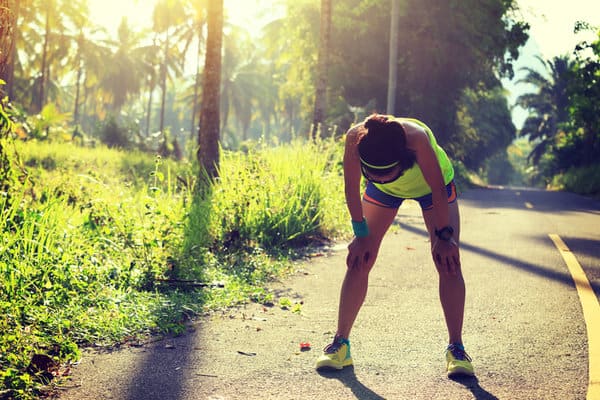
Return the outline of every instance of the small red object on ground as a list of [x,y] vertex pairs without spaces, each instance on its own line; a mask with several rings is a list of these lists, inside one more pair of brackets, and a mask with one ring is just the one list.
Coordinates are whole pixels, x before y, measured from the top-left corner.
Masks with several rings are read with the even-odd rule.
[[309,342],[301,342],[300,345],[300,350],[303,351],[307,351],[311,349],[311,346]]

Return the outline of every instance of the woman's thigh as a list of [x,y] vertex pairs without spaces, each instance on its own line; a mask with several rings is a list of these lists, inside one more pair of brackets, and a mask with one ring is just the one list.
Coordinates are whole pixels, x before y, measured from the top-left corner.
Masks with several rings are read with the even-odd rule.
[[[449,221],[454,231],[453,237],[456,242],[459,243],[460,235],[460,219],[458,201],[456,200],[451,203],[448,203]],[[433,241],[435,234],[435,214],[433,209],[428,209],[426,210],[422,210],[423,217],[428,231],[431,239]]]
[[364,200],[362,203],[364,216],[367,220],[370,234],[377,244],[378,247],[385,234],[393,222],[398,210],[397,208],[382,207]]

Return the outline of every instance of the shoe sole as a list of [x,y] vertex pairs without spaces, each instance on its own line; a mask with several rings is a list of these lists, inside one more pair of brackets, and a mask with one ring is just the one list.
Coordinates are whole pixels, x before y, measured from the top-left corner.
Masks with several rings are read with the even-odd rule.
[[354,365],[351,363],[347,364],[339,365],[332,365],[328,364],[320,365],[316,366],[316,370],[319,371],[337,371],[341,370],[346,367]]
[[465,377],[472,377],[475,375],[474,372],[468,370],[462,369],[457,369],[457,370],[450,372],[450,370],[447,374],[448,378]]
[[315,368],[318,371],[338,371],[343,369],[344,368],[343,366],[339,367],[335,366],[320,366]]

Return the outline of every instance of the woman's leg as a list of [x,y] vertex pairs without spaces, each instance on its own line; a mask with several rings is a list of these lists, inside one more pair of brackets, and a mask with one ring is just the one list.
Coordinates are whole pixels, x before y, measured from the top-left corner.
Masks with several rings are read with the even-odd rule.
[[392,223],[397,213],[397,208],[387,208],[363,201],[363,212],[368,224],[370,237],[376,247],[375,254],[371,254],[368,262],[363,264],[360,268],[347,268],[341,290],[338,314],[338,323],[336,335],[344,338],[348,338],[357,315],[365,299],[368,287],[368,275],[376,260],[378,251],[381,244],[382,239]]
[[[444,314],[449,336],[449,343],[462,343],[462,333],[465,299],[465,285],[460,267],[456,275],[449,275],[446,270],[442,271],[438,269],[439,281],[439,294]],[[460,221],[458,204],[456,200],[455,202],[448,204],[449,210],[450,224],[454,230],[454,238],[460,246]],[[433,210],[423,210],[423,216],[432,244],[436,239],[435,234],[434,215]]]

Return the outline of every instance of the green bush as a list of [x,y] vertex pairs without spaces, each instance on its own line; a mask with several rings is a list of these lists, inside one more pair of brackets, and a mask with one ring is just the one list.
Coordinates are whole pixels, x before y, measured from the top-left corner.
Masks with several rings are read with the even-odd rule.
[[116,148],[127,149],[131,147],[131,143],[130,139],[129,130],[125,127],[119,125],[114,117],[110,117],[103,124],[100,130],[100,137],[103,143],[107,145],[110,148]]
[[600,164],[590,165],[592,166],[580,167],[571,168],[564,173],[553,177],[552,186],[562,190],[565,190],[580,194],[587,195],[600,196]]

